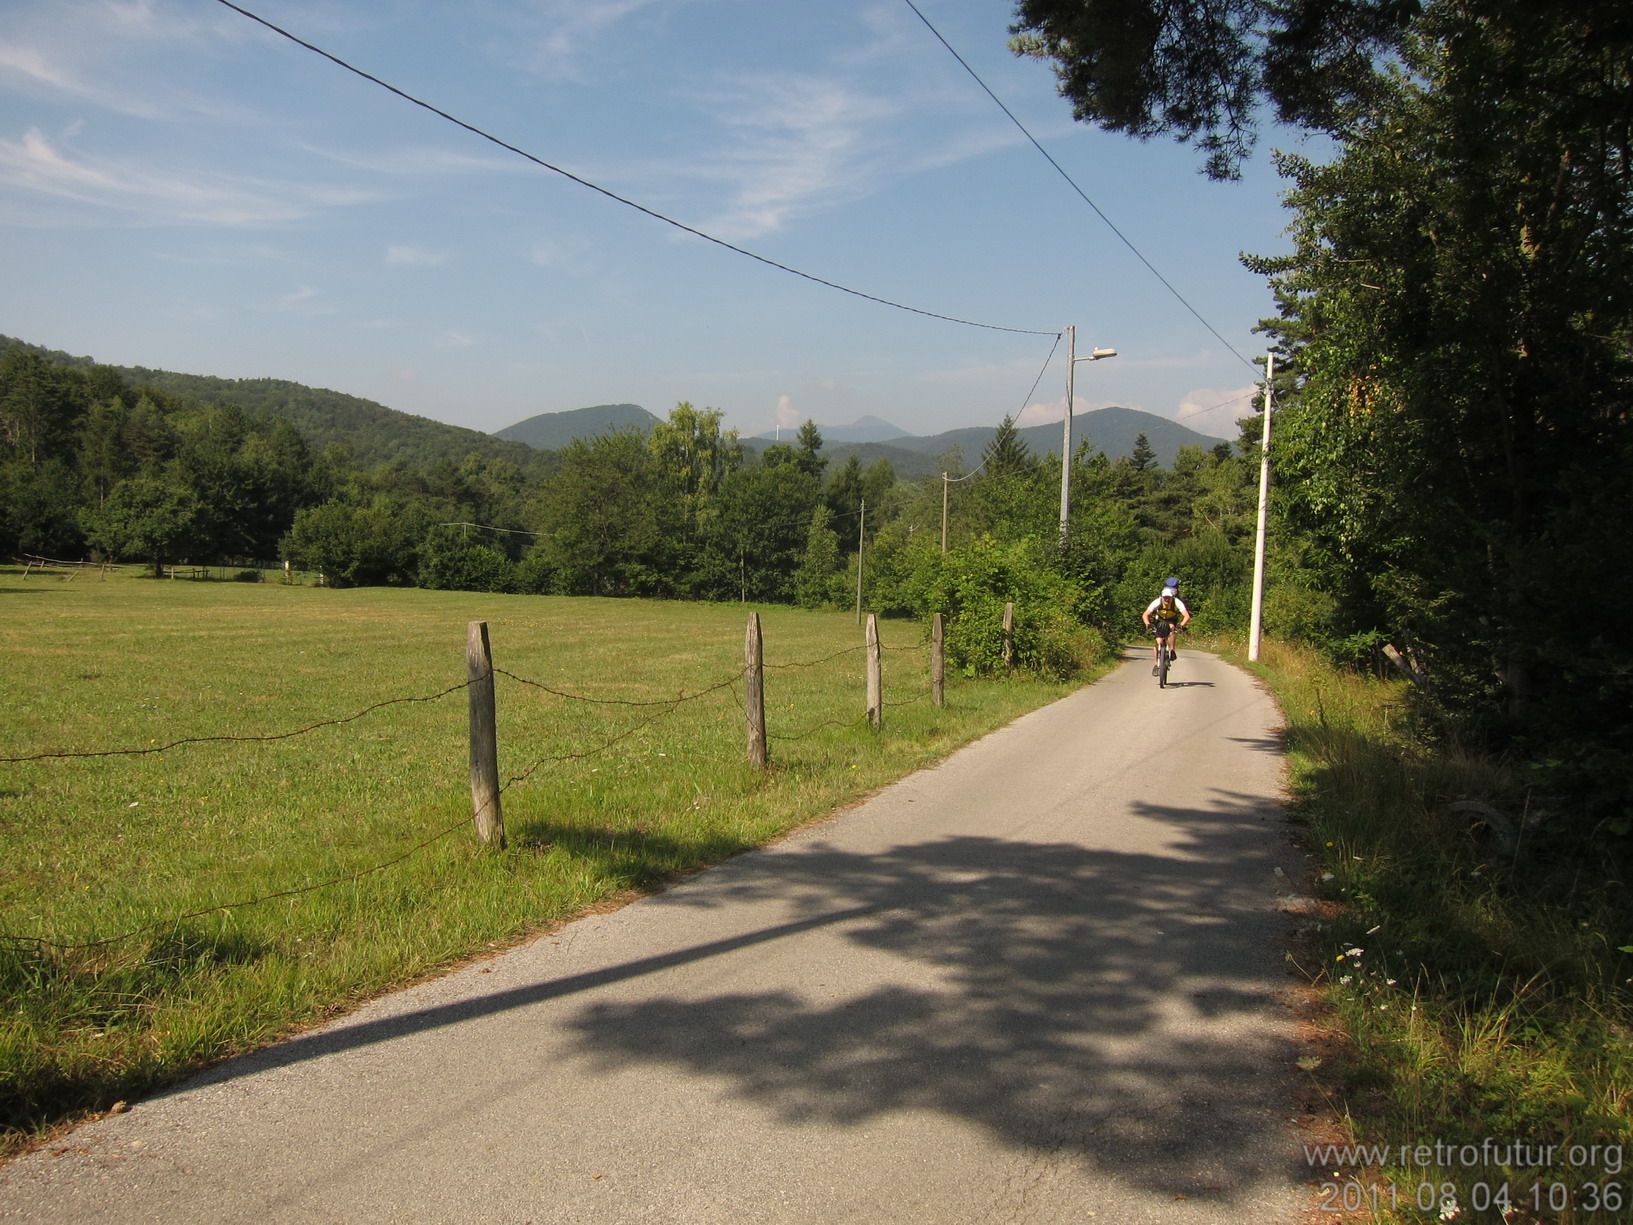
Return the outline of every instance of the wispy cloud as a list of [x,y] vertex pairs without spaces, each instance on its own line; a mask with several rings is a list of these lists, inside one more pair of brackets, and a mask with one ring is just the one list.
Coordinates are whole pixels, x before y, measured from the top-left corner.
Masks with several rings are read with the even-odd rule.
[[254,34],[243,19],[226,12],[200,14],[190,7],[145,0],[26,0],[7,13],[7,38],[0,46],[0,90],[34,96],[66,97],[120,114],[144,118],[175,117],[223,119],[222,110],[236,111],[232,104],[191,91],[182,77],[132,70],[132,47],[171,49],[196,60],[214,47],[231,46]]
[[1241,387],[1228,389],[1204,388],[1193,390],[1183,397],[1172,416],[1176,421],[1196,431],[1216,437],[1235,438],[1237,434],[1236,423],[1242,418],[1252,416],[1254,412],[1253,399],[1259,389],[1258,384],[1249,384]]
[[527,63],[528,67],[553,78],[568,80],[579,79],[582,72],[581,59],[591,44],[636,12],[671,2],[671,0],[542,0],[537,9],[545,31],[537,40]]
[[279,296],[274,304],[280,312],[307,316],[318,316],[334,314],[337,308],[325,299],[320,291],[309,286],[305,286]]
[[347,187],[272,182],[213,171],[157,166],[151,160],[137,161],[74,151],[32,127],[18,139],[0,138],[0,177],[15,189],[113,211],[147,223],[193,222],[229,226],[257,225],[295,220],[319,208],[357,204],[373,198],[371,194]]
[[889,163],[883,131],[886,122],[898,109],[892,101],[861,91],[840,80],[814,76],[743,77],[717,88],[699,100],[725,128],[727,139],[711,150],[692,155],[673,171],[680,176],[705,180],[724,189],[725,208],[704,223],[706,229],[730,237],[747,238],[778,230],[797,212],[862,197],[871,189]]
[[407,266],[411,267],[438,266],[446,264],[450,257],[447,253],[430,251],[423,248],[407,245],[393,245],[386,250],[385,263],[389,266]]
[[387,176],[410,178],[448,176],[477,173],[520,172],[537,173],[537,168],[511,154],[485,156],[449,148],[419,146],[391,149],[340,150],[303,143],[295,146],[303,151],[350,168]]
[[1024,427],[1060,422],[1063,418],[1065,397],[1063,396],[1051,402],[1030,403],[1016,418],[1016,425]]

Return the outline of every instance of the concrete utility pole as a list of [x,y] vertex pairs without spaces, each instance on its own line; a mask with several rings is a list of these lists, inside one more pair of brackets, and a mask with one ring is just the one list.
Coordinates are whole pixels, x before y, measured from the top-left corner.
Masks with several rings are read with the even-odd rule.
[[1250,623],[1249,660],[1258,661],[1261,639],[1265,568],[1268,496],[1270,473],[1270,447],[1273,395],[1274,353],[1267,353],[1264,392],[1264,417],[1261,441],[1261,464]]
[[1066,400],[1063,429],[1059,532],[1062,546],[1066,544],[1069,534],[1070,492],[1070,478],[1072,451],[1072,427],[1075,390],[1075,366],[1080,361],[1092,361],[1117,356],[1117,349],[1094,349],[1090,355],[1080,358],[1075,355],[1075,325],[1068,325],[1065,330],[1068,342],[1068,355],[1066,375]]

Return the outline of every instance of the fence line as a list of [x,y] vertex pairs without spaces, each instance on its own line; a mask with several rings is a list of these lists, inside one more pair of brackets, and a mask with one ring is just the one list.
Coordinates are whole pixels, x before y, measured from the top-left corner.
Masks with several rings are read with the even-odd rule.
[[350,723],[384,707],[399,704],[432,702],[469,687],[474,682],[467,680],[432,695],[389,699],[376,703],[352,715],[318,722],[293,731],[263,735],[226,735],[191,737],[176,740],[166,744],[137,749],[53,752],[21,756],[0,757],[0,764],[52,759],[93,758],[120,756],[136,756],[162,753],[171,749],[192,744],[224,742],[266,742],[294,738],[322,728]]
[[[545,755],[504,781],[489,799],[476,805],[477,821],[511,787],[525,782],[545,766],[586,759],[602,753],[674,713],[681,706],[728,688],[745,715],[747,708],[737,688],[742,673],[736,673],[697,692],[668,699],[645,700],[598,698],[567,692],[493,666],[489,663],[484,673],[430,695],[385,699],[348,716],[323,720],[292,731],[262,735],[228,735],[189,737],[140,749],[54,752],[0,758],[0,764],[47,760],[151,755],[192,744],[269,742],[294,738],[323,728],[348,724],[389,705],[433,702],[499,675],[564,699],[588,704],[660,709],[595,747],[570,753]],[[72,951],[106,947],[197,918],[306,894],[362,879],[397,865],[466,826],[471,819],[465,816],[382,863],[311,884],[205,907],[153,922],[114,936],[83,942],[62,942],[40,936],[0,933],[0,942]],[[875,719],[876,711],[870,710],[853,720],[830,719],[798,733],[782,735],[767,734],[766,739],[787,742],[806,739],[829,727],[847,729]],[[763,665],[779,669],[811,668],[869,648],[866,644],[845,649],[816,660]],[[885,648],[874,638],[873,650],[915,651],[930,644]],[[922,693],[899,703],[880,702],[881,706],[902,707],[921,701],[927,695]]]
[[669,699],[645,700],[588,697],[559,690],[543,683],[518,676],[502,668],[492,668],[493,674],[504,676],[523,685],[539,689],[565,699],[591,704],[606,705],[621,705],[638,707],[673,706],[696,700],[731,684],[735,677],[717,683],[692,694]]

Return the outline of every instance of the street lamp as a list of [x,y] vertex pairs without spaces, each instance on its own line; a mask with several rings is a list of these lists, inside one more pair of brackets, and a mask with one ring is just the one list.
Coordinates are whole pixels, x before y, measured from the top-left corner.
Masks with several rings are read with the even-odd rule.
[[1066,376],[1066,401],[1063,426],[1062,463],[1060,505],[1060,538],[1062,546],[1067,542],[1069,528],[1070,495],[1069,488],[1072,447],[1072,431],[1075,367],[1080,362],[1094,361],[1116,356],[1118,350],[1111,348],[1095,348],[1088,356],[1078,357],[1075,353],[1075,325],[1068,325],[1066,329],[1068,341],[1068,356]]

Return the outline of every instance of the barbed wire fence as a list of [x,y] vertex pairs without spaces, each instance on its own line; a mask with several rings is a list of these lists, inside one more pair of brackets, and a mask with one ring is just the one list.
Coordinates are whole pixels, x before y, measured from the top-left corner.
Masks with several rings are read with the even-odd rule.
[[[694,691],[671,698],[640,699],[593,696],[574,692],[493,665],[485,621],[468,624],[467,679],[433,693],[385,699],[348,714],[312,722],[290,730],[260,734],[190,736],[133,748],[53,750],[0,756],[0,764],[149,756],[198,745],[285,742],[327,728],[349,725],[383,709],[399,705],[435,703],[462,691],[470,695],[472,814],[439,829],[387,860],[316,882],[189,910],[100,939],[67,943],[38,935],[0,934],[0,942],[12,947],[80,951],[107,947],[212,914],[225,913],[327,889],[382,873],[473,824],[482,843],[504,847],[502,795],[549,766],[583,760],[606,752],[685,707],[723,691],[730,691],[746,718],[749,763],[764,768],[769,765],[768,739],[782,744],[808,740],[827,729],[849,730],[868,724],[881,730],[883,709],[909,706],[927,699],[942,706],[943,647],[942,614],[934,614],[929,642],[887,647],[879,641],[876,614],[868,614],[867,642],[811,660],[764,663],[758,613],[750,613],[743,669]],[[501,676],[516,684],[570,702],[596,706],[633,708],[651,713],[600,743],[575,751],[542,755],[498,783],[494,679]],[[763,697],[763,672],[815,669],[860,652],[867,656],[867,704],[857,719],[828,719],[795,733],[767,733]],[[911,698],[884,702],[881,658],[886,651],[902,655],[930,651],[930,683]],[[1005,659],[1013,658],[1008,639],[1013,623],[1012,611],[1005,616]]]

